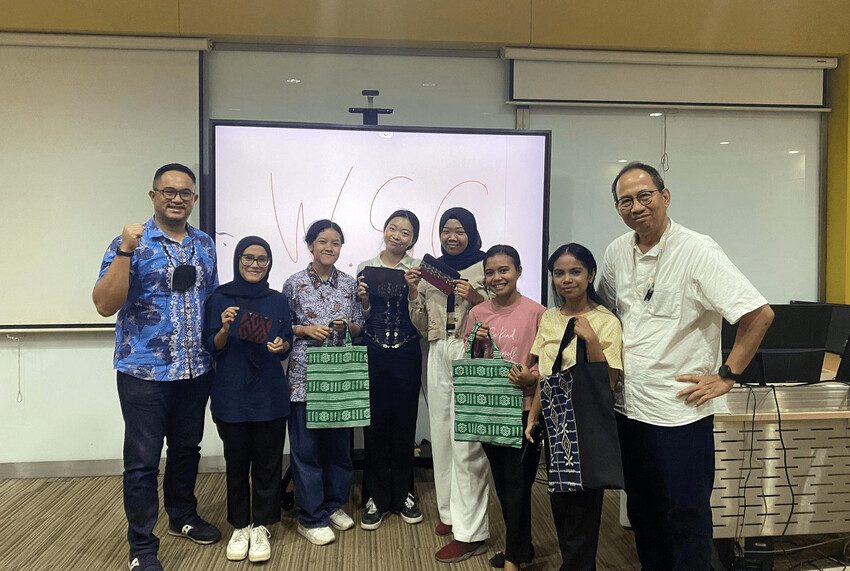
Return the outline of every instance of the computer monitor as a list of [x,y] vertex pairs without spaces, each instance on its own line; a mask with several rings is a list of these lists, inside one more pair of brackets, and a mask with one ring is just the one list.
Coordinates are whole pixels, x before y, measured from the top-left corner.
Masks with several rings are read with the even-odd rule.
[[[820,378],[827,342],[827,335],[833,310],[832,306],[825,304],[771,304],[775,317],[774,322],[768,330],[753,360],[742,374],[742,381],[762,384],[788,382],[818,382]],[[722,333],[722,348],[725,361],[734,343],[738,325],[731,325],[724,319]]]
[[833,309],[827,336],[826,348],[828,352],[840,355],[843,353],[846,343],[850,334],[850,305],[845,304],[829,303],[795,300],[791,300],[790,304],[818,304],[831,306]]

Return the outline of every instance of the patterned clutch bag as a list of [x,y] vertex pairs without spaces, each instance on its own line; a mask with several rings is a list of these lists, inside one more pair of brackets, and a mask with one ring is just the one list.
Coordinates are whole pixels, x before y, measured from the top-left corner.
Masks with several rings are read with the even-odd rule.
[[426,281],[447,295],[451,295],[454,291],[455,286],[453,281],[460,278],[460,273],[449,266],[441,262],[429,254],[425,254],[420,267],[421,277]]
[[241,316],[237,334],[238,338],[241,340],[255,343],[263,345],[269,341],[269,337],[272,329],[273,320],[256,312],[248,311]]

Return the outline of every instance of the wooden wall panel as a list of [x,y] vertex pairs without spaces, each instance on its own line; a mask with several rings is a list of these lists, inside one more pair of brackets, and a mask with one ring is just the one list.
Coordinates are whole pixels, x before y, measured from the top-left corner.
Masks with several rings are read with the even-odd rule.
[[78,0],[58,2],[45,0],[2,0],[0,10],[0,30],[6,31],[150,35],[167,35],[174,36],[178,34],[178,0]]
[[850,2],[845,0],[661,0],[532,0],[532,44],[537,46],[728,53],[808,55],[839,55],[848,52],[850,45]]
[[235,40],[266,41],[324,44],[353,43],[363,45],[393,45],[464,46],[471,47],[527,44],[530,40],[531,0],[254,0],[247,2],[233,2],[229,0],[180,0],[180,34]]
[[0,30],[13,31],[197,36],[252,42],[284,42],[318,44],[393,45],[460,47],[536,46],[733,53],[815,55],[839,55],[850,52],[850,3],[846,0],[652,0],[404,0],[216,0],[76,0],[56,3],[45,0],[3,0],[0,12]]
[[847,255],[850,250],[850,233],[848,229],[850,222],[850,136],[850,58],[846,57],[839,58],[839,67],[829,73],[827,86],[828,102],[832,109],[828,119],[828,140],[826,152],[827,170],[826,199],[826,301],[837,303],[848,303],[850,299],[850,260]]

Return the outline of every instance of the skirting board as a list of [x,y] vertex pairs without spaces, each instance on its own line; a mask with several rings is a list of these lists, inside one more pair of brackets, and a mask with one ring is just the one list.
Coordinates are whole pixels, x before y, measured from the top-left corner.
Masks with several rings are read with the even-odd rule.
[[[87,460],[11,463],[0,463],[0,479],[51,478],[61,478],[103,476],[115,476],[123,474],[123,461],[119,459]],[[199,473],[216,473],[225,472],[225,464],[223,456],[201,457],[199,465]],[[363,450],[354,450],[352,456],[353,470],[363,470]],[[416,456],[414,463],[416,468],[432,469],[431,456],[425,457]],[[283,470],[287,470],[290,464],[290,454],[286,453],[283,456]],[[160,472],[163,472],[165,465],[164,457],[160,463]]]
[[[56,478],[102,476],[112,476],[121,475],[123,471],[123,461],[119,459],[111,459],[107,460],[88,460],[10,463],[0,463],[0,479],[47,478]],[[204,473],[225,472],[225,465],[223,456],[212,456],[210,457],[201,457],[199,465],[199,472]],[[164,471],[165,461],[164,457],[160,463],[160,472]],[[284,456],[284,467],[289,463],[288,455]]]

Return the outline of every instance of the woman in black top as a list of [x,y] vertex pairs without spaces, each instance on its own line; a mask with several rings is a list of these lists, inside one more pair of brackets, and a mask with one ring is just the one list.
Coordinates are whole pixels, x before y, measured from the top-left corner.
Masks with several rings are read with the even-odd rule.
[[226,551],[227,560],[240,560],[248,556],[252,562],[270,559],[269,527],[280,520],[280,487],[286,418],[289,414],[289,386],[280,362],[288,355],[292,337],[289,306],[282,293],[269,289],[268,275],[272,265],[271,251],[267,242],[257,236],[249,236],[238,242],[234,255],[234,280],[218,288],[206,302],[204,342],[215,360],[215,376],[211,392],[211,412],[223,442],[226,465],[228,522],[235,528]]
[[364,487],[371,496],[361,517],[361,529],[376,530],[388,512],[398,513],[406,523],[419,523],[423,518],[412,491],[415,435],[421,377],[421,352],[418,332],[411,322],[408,309],[408,289],[403,272],[419,265],[420,261],[409,256],[407,252],[417,241],[419,230],[419,220],[411,211],[399,210],[390,215],[384,224],[383,237],[384,247],[377,257],[359,264],[358,293],[362,307],[368,314],[363,332],[368,347],[371,413],[371,425],[364,430],[365,463],[364,472]]

